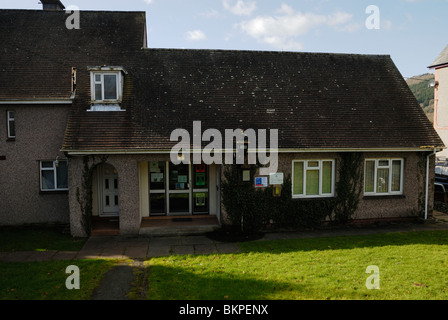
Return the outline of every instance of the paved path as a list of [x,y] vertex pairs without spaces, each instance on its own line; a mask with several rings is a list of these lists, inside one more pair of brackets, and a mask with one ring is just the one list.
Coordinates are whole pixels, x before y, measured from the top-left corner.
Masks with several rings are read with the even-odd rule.
[[[120,259],[145,259],[153,257],[177,254],[208,254],[241,252],[237,243],[216,241],[204,236],[194,235],[190,236],[150,237],[101,236],[90,237],[80,251],[50,251],[38,252],[34,251],[18,252],[0,252],[0,261],[43,261],[105,258]],[[290,232],[266,233],[260,241],[276,239],[285,239],[355,235],[372,234],[392,232],[420,231],[429,230],[448,230],[448,215],[442,214],[436,214],[434,219],[421,224],[411,223],[401,223],[372,227],[353,227],[303,232]]]

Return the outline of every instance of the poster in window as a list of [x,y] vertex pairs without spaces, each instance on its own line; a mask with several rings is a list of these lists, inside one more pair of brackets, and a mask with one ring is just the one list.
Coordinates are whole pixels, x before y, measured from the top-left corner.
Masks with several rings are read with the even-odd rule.
[[196,164],[195,166],[195,170],[198,174],[198,172],[204,172],[205,174],[205,168],[206,170],[205,164]]
[[155,183],[156,182],[163,182],[163,173],[151,173],[151,182]]
[[196,186],[205,186],[206,175],[205,172],[197,172],[196,175],[196,180],[195,182]]
[[205,203],[206,193],[196,193],[195,196],[195,204],[197,207],[201,207],[205,206]]
[[157,162],[151,161],[150,164],[150,172],[157,172],[155,173],[161,172],[160,168],[159,167],[159,163]]

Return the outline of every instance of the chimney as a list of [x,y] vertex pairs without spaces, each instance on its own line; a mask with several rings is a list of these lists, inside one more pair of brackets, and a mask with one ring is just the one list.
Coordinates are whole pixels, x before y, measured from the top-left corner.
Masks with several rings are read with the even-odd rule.
[[41,2],[43,6],[43,10],[46,11],[61,11],[65,10],[65,6],[62,4],[60,0],[41,0]]

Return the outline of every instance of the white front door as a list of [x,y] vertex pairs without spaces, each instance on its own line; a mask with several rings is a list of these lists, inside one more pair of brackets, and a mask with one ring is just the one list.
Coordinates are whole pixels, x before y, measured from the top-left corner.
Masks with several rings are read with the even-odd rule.
[[100,191],[101,195],[100,208],[101,206],[100,215],[103,216],[117,216],[119,212],[118,186],[118,176],[117,172],[113,167],[108,165],[103,165],[100,171]]

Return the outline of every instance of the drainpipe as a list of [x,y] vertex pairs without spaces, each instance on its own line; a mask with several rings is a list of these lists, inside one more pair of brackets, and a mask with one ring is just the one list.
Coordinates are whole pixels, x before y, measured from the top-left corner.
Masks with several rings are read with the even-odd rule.
[[425,208],[425,215],[424,219],[427,220],[428,212],[428,205],[429,187],[429,158],[434,155],[436,154],[436,148],[434,148],[434,151],[427,156],[426,167],[426,185]]

